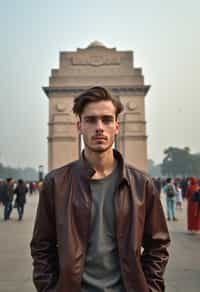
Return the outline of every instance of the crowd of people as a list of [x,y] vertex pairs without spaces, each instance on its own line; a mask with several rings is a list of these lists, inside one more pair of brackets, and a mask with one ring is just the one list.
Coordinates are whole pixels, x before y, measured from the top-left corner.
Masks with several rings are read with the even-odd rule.
[[[187,200],[187,228],[189,232],[194,233],[197,231],[200,231],[200,202],[195,202],[192,197],[192,195],[195,191],[200,190],[200,181],[197,177],[194,176],[186,178],[166,178],[168,179],[160,178],[153,178],[154,183],[158,191],[159,197],[163,191],[166,199],[166,213],[168,221],[177,221],[178,219],[176,215],[178,209],[183,211],[183,200]],[[34,182],[36,181],[30,181],[24,182],[21,178],[17,181],[11,178],[8,178],[5,180],[0,179],[0,204],[4,206],[3,214],[3,218],[5,221],[10,219],[11,211],[12,213],[13,208],[16,208],[18,213],[18,221],[22,220],[24,211],[24,207],[26,202],[26,196],[28,192],[30,196],[31,195],[38,193],[42,186],[42,181]]]
[[31,195],[37,193],[40,188],[41,188],[42,182],[25,182],[21,179],[20,178],[17,182],[12,178],[8,178],[5,180],[0,180],[0,202],[3,206],[3,218],[5,221],[9,220],[13,209],[13,208],[17,208],[18,218],[19,221],[23,220],[24,208],[26,201],[26,196],[28,192]]
[[200,201],[194,199],[193,194],[198,191],[200,192],[200,182],[196,176],[192,176],[187,178],[174,178],[176,179],[169,178],[165,179],[159,178],[154,178],[154,183],[158,191],[159,195],[163,192],[166,198],[166,212],[168,221],[177,221],[178,219],[176,215],[176,210],[178,209],[183,210],[183,200],[187,200],[187,228],[190,233],[194,233],[200,231]]

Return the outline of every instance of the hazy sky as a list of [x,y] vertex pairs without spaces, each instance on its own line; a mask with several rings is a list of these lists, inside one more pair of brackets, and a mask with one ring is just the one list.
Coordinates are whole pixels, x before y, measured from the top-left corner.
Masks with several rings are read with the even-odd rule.
[[148,156],[157,162],[161,162],[164,149],[171,145],[179,147],[189,146],[192,152],[200,152],[200,136],[199,132],[200,112],[200,0],[154,0],[148,1],[122,0],[103,0],[99,1],[91,0],[56,1],[38,0],[0,0],[0,32],[1,38],[0,53],[0,161],[7,165],[24,167],[29,166],[37,168],[39,164],[47,165],[48,105],[48,100],[40,87],[48,85],[50,70],[58,67],[59,52],[87,47],[92,41],[97,40],[102,42],[109,47],[115,47],[119,50],[134,50],[135,66],[142,67],[146,85],[150,84],[151,88],[146,98],[146,112],[148,143]]

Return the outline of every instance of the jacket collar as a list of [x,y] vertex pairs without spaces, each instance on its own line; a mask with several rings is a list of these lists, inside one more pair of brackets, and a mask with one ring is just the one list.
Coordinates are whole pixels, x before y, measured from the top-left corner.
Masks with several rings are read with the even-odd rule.
[[[86,160],[84,153],[84,149],[81,154],[81,156],[79,160],[79,169],[81,176],[88,179],[92,177],[94,175],[95,171],[92,167],[90,163]],[[122,181],[126,181],[126,182],[129,186],[129,181],[128,177],[126,164],[120,152],[115,149],[113,149],[113,152],[114,156],[116,159],[118,161],[121,173],[121,182],[119,183],[122,183]]]

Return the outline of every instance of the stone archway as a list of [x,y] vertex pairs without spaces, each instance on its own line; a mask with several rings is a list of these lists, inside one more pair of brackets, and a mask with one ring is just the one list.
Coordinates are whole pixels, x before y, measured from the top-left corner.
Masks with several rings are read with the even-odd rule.
[[99,42],[94,42],[84,49],[79,49],[73,52],[60,52],[59,68],[51,70],[51,75],[49,79],[49,86],[43,88],[49,99],[49,124],[48,147],[48,162],[49,170],[58,167],[78,158],[79,156],[79,137],[76,128],[76,121],[72,112],[73,98],[91,86],[103,86],[109,89],[113,95],[118,96],[124,105],[125,110],[120,116],[121,130],[116,142],[118,148],[121,152],[126,160],[142,170],[147,170],[147,142],[145,116],[144,98],[151,86],[144,85],[144,78],[142,74],[142,69],[134,67],[133,51],[117,51],[116,48],[108,48]]

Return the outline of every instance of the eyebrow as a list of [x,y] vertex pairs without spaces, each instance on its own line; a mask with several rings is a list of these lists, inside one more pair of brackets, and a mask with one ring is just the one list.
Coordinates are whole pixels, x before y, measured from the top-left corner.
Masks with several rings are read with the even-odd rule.
[[88,115],[83,117],[84,120],[87,121],[91,120],[96,121],[97,119],[101,119],[102,121],[105,120],[110,121],[114,121],[114,117],[111,113],[111,115],[107,114],[108,115],[104,114],[106,115]]
[[86,118],[91,117],[94,118],[92,117],[96,118],[109,117],[115,118],[114,117],[112,114],[105,114],[103,115],[87,115],[83,117]]

